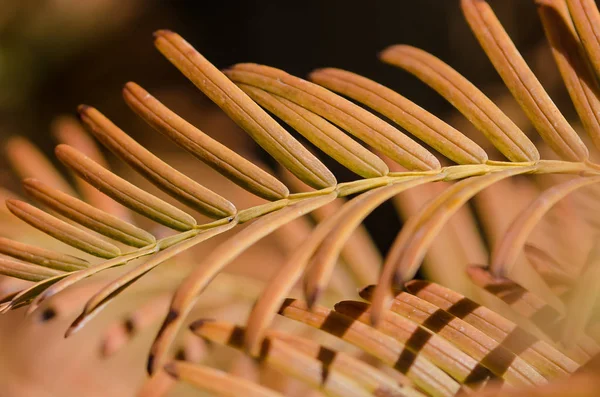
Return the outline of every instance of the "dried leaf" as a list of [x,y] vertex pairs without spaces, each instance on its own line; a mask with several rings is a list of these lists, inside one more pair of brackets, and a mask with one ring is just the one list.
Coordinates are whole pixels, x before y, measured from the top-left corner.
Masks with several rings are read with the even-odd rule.
[[[482,369],[487,368],[496,376],[503,379],[509,384],[515,386],[521,386],[535,384],[543,384],[547,382],[546,378],[531,365],[504,346],[463,320],[424,300],[404,292],[397,292],[392,303],[391,311],[416,323],[426,328],[455,345],[462,352],[477,360],[479,367],[473,368],[468,375],[467,383],[480,382],[487,372]],[[365,300],[370,300],[374,285],[361,290],[360,294]],[[562,376],[567,375],[563,371]]]
[[398,182],[393,185],[374,189],[353,199],[342,208],[343,215],[321,244],[312,261],[312,265],[308,270],[304,280],[305,296],[309,306],[313,305],[328,285],[341,250],[352,233],[364,220],[370,213],[386,201],[398,194],[406,190],[426,183],[433,182],[442,178],[438,175],[420,177],[412,177],[407,180]]
[[558,261],[547,252],[532,244],[525,244],[523,250],[527,259],[534,268],[544,279],[548,284],[563,287],[567,289],[571,289],[576,281],[575,275],[566,271],[567,266],[559,263]]
[[349,97],[369,107],[393,121],[449,159],[459,164],[481,164],[487,161],[488,157],[484,150],[457,130],[401,95],[382,85],[359,75],[339,69],[328,68],[314,71],[309,75],[311,80],[331,90]]
[[197,183],[185,175],[171,167],[131,138],[96,109],[82,105],[78,110],[82,120],[93,134],[109,149],[156,186],[179,201],[208,216],[215,218],[221,218],[234,215],[236,211],[235,206],[227,200],[212,191]]
[[338,337],[354,345],[377,358],[405,375],[421,389],[432,396],[454,396],[460,389],[460,385],[422,355],[416,355],[411,352],[402,344],[396,340],[367,325],[354,320],[348,317],[316,305],[311,311],[303,302],[289,298],[281,308],[279,313],[285,317],[299,321]]
[[23,180],[23,185],[26,192],[32,197],[45,206],[68,219],[86,227],[96,232],[128,245],[135,247],[143,247],[155,243],[156,239],[149,233],[120,219],[67,194],[52,188],[35,179],[30,178]]
[[150,125],[202,161],[243,188],[259,196],[269,200],[276,200],[286,198],[289,193],[287,187],[265,171],[207,135],[170,110],[137,84],[130,82],[125,85],[123,92],[124,99],[133,110]]
[[294,349],[302,352],[312,357],[327,357],[326,366],[333,369],[350,378],[376,396],[399,395],[410,397],[422,396],[423,395],[408,384],[399,384],[397,380],[387,375],[382,371],[348,354],[325,347],[307,338],[278,331],[269,331],[268,336],[272,338],[280,340],[284,342]]
[[432,200],[406,222],[392,246],[385,261],[379,283],[374,293],[373,306],[371,313],[373,323],[377,324],[383,312],[391,301],[391,287],[393,283],[404,283],[413,278],[419,267],[427,249],[439,231],[451,216],[466,202],[476,194],[487,187],[503,179],[532,171],[534,167],[517,167],[482,176],[469,178],[456,183]]
[[[52,133],[59,143],[66,144],[75,148],[105,168],[110,169],[106,160],[103,154],[93,138],[87,133],[81,124],[75,117],[67,116],[59,116],[53,120],[51,127]],[[95,188],[78,176],[74,175],[77,188],[84,200],[86,202],[97,208],[128,222],[133,223],[131,211]],[[47,180],[38,178],[47,183]]]
[[482,0],[462,0],[461,5],[466,18],[482,47],[494,65],[496,69],[515,98],[519,103],[538,132],[550,147],[563,159],[573,161],[581,161],[588,158],[588,150],[579,137],[547,94],[514,45],[486,1]]
[[[554,341],[559,341],[561,336],[560,332],[562,323],[566,310],[562,308],[558,310],[544,299],[526,289],[518,283],[508,279],[495,277],[483,268],[469,268],[468,273],[474,283],[492,294],[507,304],[517,313],[532,323],[547,336]],[[587,335],[579,339],[575,348],[567,350],[566,354],[578,363],[583,364],[593,357],[600,353],[600,345]]]
[[490,309],[475,302],[458,293],[440,285],[419,280],[408,282],[406,288],[410,293],[444,310],[471,325],[509,350],[517,354],[525,361],[547,378],[553,378],[569,374],[577,370],[578,364],[574,361],[551,346]]
[[237,396],[260,397],[281,397],[281,394],[249,381],[206,366],[194,364],[183,361],[173,361],[164,366],[164,370],[174,378],[190,384],[197,388],[218,396],[237,397]]
[[[435,279],[454,289],[464,291],[470,289],[471,283],[463,270],[466,264],[487,262],[489,255],[483,241],[481,233],[477,226],[471,207],[463,206],[448,222],[440,231],[434,242],[428,250],[424,258],[422,270],[424,275],[429,278]],[[406,191],[392,199],[394,205],[402,217],[403,222],[419,211],[423,203],[435,197],[448,187],[448,183],[441,182],[439,183],[422,185],[413,189]],[[377,281],[362,283],[362,286],[372,284]],[[394,171],[398,169],[391,167]]]
[[74,195],[76,194],[70,185],[53,165],[47,157],[31,142],[25,138],[21,137],[12,137],[6,142],[5,147],[6,157],[14,171],[21,179],[33,177],[44,181],[49,185],[68,194]]
[[29,287],[22,290],[14,296],[7,306],[0,310],[0,314],[4,313],[10,310],[16,309],[27,305],[31,305],[31,301],[50,286],[62,280],[72,274],[76,274],[79,272],[73,273],[69,273],[65,272],[65,273],[39,281]]
[[62,144],[57,146],[55,152],[60,161],[98,189],[127,207],[159,223],[179,231],[186,231],[192,229],[196,224],[195,219],[189,215],[173,206],[137,187],[102,167],[72,147]]
[[276,160],[304,182],[318,190],[336,185],[336,180],[333,174],[313,155],[295,139],[242,91],[182,38],[174,32],[163,30],[155,32],[155,46],[184,74],[234,121],[243,129]]
[[39,323],[47,323],[51,321],[59,321],[65,318],[70,318],[78,313],[81,309],[81,303],[90,297],[97,289],[102,287],[104,283],[103,280],[90,280],[90,282],[77,284],[72,288],[64,291],[59,295],[52,298],[37,311],[35,316],[30,317],[28,321],[36,321]]
[[344,216],[345,211],[341,210],[320,222],[316,227],[302,242],[263,289],[253,307],[247,321],[245,336],[245,349],[250,352],[255,352],[259,349],[266,330],[272,322],[283,302],[299,279],[313,254],[325,237],[329,234],[336,224]]
[[[330,364],[322,359],[322,355],[313,356],[304,353],[277,338],[268,337],[263,340],[260,351],[251,354],[266,364],[275,368],[288,375],[303,381],[313,388],[318,389],[331,396],[367,396],[372,395],[358,383],[339,371],[337,367]],[[224,344],[240,349],[244,338],[244,329],[237,327],[232,324],[200,320],[191,325],[192,332],[212,342]]]
[[[381,261],[381,255],[371,236],[364,226],[360,225],[354,232],[343,249],[341,254],[344,264],[347,264],[357,283],[357,286],[362,286],[366,284],[374,283],[378,276],[379,268]],[[318,222],[322,222],[338,213],[347,201],[342,198],[331,202],[331,203],[316,210],[312,213],[312,217]],[[283,180],[289,183],[289,186],[299,191],[307,191],[307,187],[298,181],[294,183],[288,173],[282,173]],[[297,248],[298,244],[293,247]]]
[[512,168],[482,176],[465,179],[454,184],[431,201],[407,222],[397,239],[399,247],[391,250],[390,254],[385,261],[396,262],[396,280],[404,282],[413,278],[423,257],[426,250],[439,231],[451,216],[465,203],[475,195],[487,187],[504,179],[532,171],[530,167]]
[[[485,368],[479,367],[477,360],[468,355],[446,340],[413,322],[392,312],[387,312],[383,322],[378,326],[378,330],[404,344],[409,351],[416,355],[422,355],[462,384],[467,383],[478,383],[486,380],[493,375]],[[342,301],[335,305],[335,311],[365,324],[369,325],[369,305],[363,302],[349,301]]]
[[69,272],[79,270],[89,266],[89,262],[83,259],[53,251],[26,244],[0,237],[0,253],[20,260],[53,269]]
[[317,85],[290,75],[280,70],[262,65],[250,64],[239,64],[224,72],[236,83],[254,86],[289,100],[330,121],[359,139],[390,157],[395,161],[412,170],[427,170],[440,168],[439,161],[430,153],[421,146],[390,125],[374,115],[341,97]]
[[105,270],[115,267],[124,265],[133,260],[156,253],[156,248],[153,246],[137,250],[131,253],[125,254],[107,261],[95,264],[87,268],[65,276],[51,280],[51,284],[42,282],[37,286],[33,286],[29,289],[25,291],[23,297],[18,297],[22,299],[25,297],[36,297],[29,306],[28,311],[28,315],[38,309],[39,305],[43,302],[61,291],[78,282]]
[[[570,15],[565,0],[538,0],[538,9],[546,34],[551,46],[553,55],[573,103],[585,129],[597,148],[600,148],[600,87],[590,67],[584,50]],[[600,24],[600,16],[596,9],[597,20]],[[577,11],[582,9],[571,2]],[[600,51],[600,46],[596,40],[598,51]],[[582,2],[580,7],[584,7]]]
[[67,244],[92,255],[104,258],[113,258],[119,256],[121,252],[118,247],[95,236],[85,231],[75,227],[22,201],[10,199],[6,201],[7,207],[14,215],[35,228]]
[[536,147],[523,132],[493,102],[468,80],[444,62],[432,55],[422,50],[406,45],[394,45],[384,50],[380,55],[382,61],[406,70],[434,89],[454,106],[505,156],[512,161],[519,162],[537,161],[540,157]]
[[324,152],[353,172],[365,178],[384,176],[388,173],[388,168],[381,159],[348,136],[332,124],[320,116],[284,98],[252,86],[239,83],[239,87],[260,105],[282,120]]
[[198,231],[194,231],[195,236],[190,236],[186,239],[163,250],[155,255],[147,261],[109,283],[108,285],[101,289],[88,300],[81,314],[72,324],[67,331],[66,336],[69,336],[79,330],[123,290],[157,266],[192,247],[217,235],[225,232],[237,225],[237,222],[233,221],[220,226],[209,229]]
[[595,397],[600,384],[597,375],[589,373],[577,374],[569,378],[558,380],[547,385],[543,386],[530,387],[519,389],[512,389],[498,390],[498,387],[491,387],[478,393],[477,397],[529,397],[533,396],[560,397]]
[[560,184],[546,190],[516,217],[504,235],[501,241],[495,246],[491,256],[490,270],[494,275],[505,277],[510,274],[513,267],[526,242],[529,235],[542,218],[557,202],[578,189],[600,182],[600,177],[580,177]]
[[0,256],[0,275],[36,282],[64,273],[63,272],[45,267],[26,263],[21,261],[11,259]]
[[600,14],[594,0],[566,0],[570,14],[572,18],[578,34],[585,49],[588,57],[596,72],[596,76],[600,76]]
[[600,245],[596,242],[589,254],[585,265],[581,272],[577,282],[572,291],[568,300],[568,306],[567,315],[564,321],[564,327],[562,333],[562,342],[567,346],[571,348],[575,346],[582,338],[586,333],[588,323],[593,314],[594,305],[597,303],[598,293],[597,285],[600,280]]
[[[543,309],[547,309],[545,315],[534,321],[543,329],[555,322],[565,313],[564,303],[554,295],[554,300],[558,301],[557,305],[547,303],[548,300],[543,299],[525,288],[517,282],[509,278],[495,276],[485,268],[477,267],[468,267],[467,273],[473,282],[480,287],[494,295],[506,303],[513,309],[527,318],[532,318],[535,314]],[[539,274],[535,276],[539,279]],[[552,293],[547,286],[545,287]],[[523,267],[519,267],[515,269],[520,269]]]
[[190,311],[199,294],[207,285],[224,267],[257,241],[271,233],[279,227],[328,203],[336,198],[335,192],[304,200],[258,219],[214,250],[180,285],[174,295],[170,310],[152,347],[148,365],[149,372],[154,372],[166,359],[168,349],[185,318]]

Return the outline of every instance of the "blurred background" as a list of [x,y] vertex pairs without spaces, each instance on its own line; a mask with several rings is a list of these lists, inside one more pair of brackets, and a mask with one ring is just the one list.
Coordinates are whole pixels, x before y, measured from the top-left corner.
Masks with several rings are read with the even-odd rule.
[[[471,33],[461,13],[458,0],[343,0],[290,2],[230,0],[226,1],[90,0],[0,0],[0,144],[15,135],[25,136],[36,144],[50,157],[56,141],[51,132],[52,121],[59,115],[74,115],[77,105],[84,103],[96,107],[134,138],[175,166],[227,197],[235,197],[235,204],[242,208],[255,204],[255,198],[223,193],[233,188],[212,172],[190,167],[188,156],[137,118],[121,99],[121,88],[128,81],[135,81],[197,127],[246,156],[272,165],[268,157],[153,47],[152,31],[165,28],[177,31],[219,69],[240,62],[264,63],[302,77],[315,68],[330,66],[346,69],[366,76],[393,89],[462,130],[466,123],[443,99],[413,77],[378,61],[377,53],[391,44],[405,43],[427,50],[453,66],[494,99],[506,102],[507,91]],[[121,360],[89,364],[98,347],[88,345],[90,334],[77,335],[70,341],[84,347],[77,350],[61,338],[68,321],[43,329],[24,329],[21,312],[0,321],[0,397],[75,395],[131,395],[143,379],[144,344],[136,357],[120,355]],[[558,75],[543,35],[533,0],[490,0],[491,4],[514,42],[562,110],[569,116],[574,114]],[[399,217],[389,216],[393,204],[386,204],[367,219],[366,225],[380,250],[385,253],[400,225]],[[10,171],[6,158],[0,158],[0,185],[20,193],[19,181]],[[255,260],[259,263],[281,263],[284,248],[275,253],[255,251]],[[525,131],[530,128],[513,102],[509,101],[502,107]],[[352,176],[327,158],[324,162],[343,180]],[[123,174],[132,173],[108,155],[110,164]],[[54,367],[78,373],[78,377],[57,376]]]

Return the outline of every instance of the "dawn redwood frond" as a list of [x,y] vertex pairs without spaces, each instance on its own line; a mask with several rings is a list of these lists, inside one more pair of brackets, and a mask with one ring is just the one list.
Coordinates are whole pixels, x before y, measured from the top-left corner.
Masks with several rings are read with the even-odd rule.
[[54,269],[68,272],[82,269],[90,266],[89,262],[83,259],[73,256],[27,244],[1,237],[0,238],[0,254],[6,255],[22,261]]
[[60,161],[75,172],[81,177],[101,191],[127,207],[159,223],[179,231],[186,231],[191,229],[196,225],[196,221],[192,216],[139,188],[104,168],[72,147],[62,144],[56,147],[56,154]]
[[335,126],[320,116],[306,109],[287,99],[250,85],[239,84],[240,88],[259,104],[285,122],[311,142],[348,169],[365,178],[385,176],[389,171],[385,163],[374,154],[349,137]]
[[500,110],[498,106],[463,76],[439,59],[423,50],[406,45],[396,45],[386,48],[380,55],[380,59],[384,62],[403,69],[414,75],[439,93],[461,112],[477,129],[481,131],[494,146],[511,161],[524,162],[539,160],[540,156],[536,147],[522,131]]
[[17,200],[7,200],[6,204],[9,210],[16,216],[37,229],[63,242],[89,254],[103,258],[111,259],[119,256],[122,253],[118,247],[90,233],[69,224],[27,203]]
[[338,69],[329,68],[313,71],[309,76],[312,81],[333,91],[349,97],[367,106],[390,119],[449,159],[459,164],[476,164],[485,163],[488,159],[486,152],[471,140],[438,118],[397,93],[373,81],[353,73]]
[[484,50],[509,89],[541,136],[548,144],[561,158],[574,161],[588,159],[588,150],[579,137],[550,98],[526,63],[505,31],[491,8],[485,0],[461,0],[462,9],[469,24]]
[[[379,82],[342,69],[327,67],[312,71],[306,80],[269,66],[243,62],[221,71],[178,34],[163,29],[155,33],[155,47],[255,141],[273,161],[250,161],[189,123],[135,83],[126,83],[122,93],[125,101],[147,124],[242,189],[235,198],[169,165],[158,150],[153,153],[92,106],[79,107],[80,121],[102,145],[173,199],[168,202],[110,170],[99,146],[76,119],[62,116],[53,125],[57,158],[73,173],[75,190],[37,147],[22,137],[11,137],[4,147],[9,165],[23,181],[24,190],[44,208],[38,209],[0,186],[0,273],[9,286],[0,297],[0,315],[21,308],[41,327],[79,312],[64,336],[98,324],[95,316],[125,308],[101,335],[99,355],[105,358],[132,347],[130,342],[160,325],[146,364],[151,376],[141,388],[139,396],[164,396],[180,381],[217,395],[236,396],[306,395],[443,397],[497,393],[525,395],[533,385],[538,393],[564,389],[563,379],[579,391],[582,383],[598,384],[600,348],[597,286],[600,276],[597,239],[600,166],[595,148],[583,143],[600,141],[598,66],[600,13],[592,0],[536,0],[538,9],[555,61],[583,126],[590,138],[577,136],[578,122],[566,119],[546,93],[485,0],[461,0],[462,9],[481,46],[545,143],[528,137],[491,99],[445,62],[410,45],[392,45],[379,54],[382,61],[405,70],[433,88],[484,135],[476,139]],[[363,224],[391,199],[404,217],[385,260]],[[228,374],[211,366],[223,364],[209,341],[239,349]],[[333,160],[351,172],[337,177],[326,165]],[[244,254],[255,255],[264,256],[235,264],[232,275],[227,267]],[[183,204],[213,219],[202,220],[178,208]],[[494,154],[494,146],[508,161],[490,160],[484,148]],[[221,236],[209,252],[194,249]],[[260,262],[269,254],[288,256],[272,258],[275,265]],[[477,303],[487,293],[489,307]],[[147,226],[150,219],[165,227]],[[265,238],[275,234],[275,245]],[[475,196],[476,212],[469,206]]]
[[295,175],[309,185],[318,189],[328,187],[337,184],[334,175],[313,155],[296,140],[220,71],[208,61],[180,36],[173,32],[163,30],[155,32],[155,46],[200,89],[221,108],[262,147],[272,156]]
[[254,164],[210,137],[174,113],[141,87],[133,82],[128,82],[123,89],[123,96],[128,105],[143,119],[154,128],[207,164],[242,187],[259,196],[271,200],[284,199],[289,193],[287,187],[271,175]]
[[126,134],[96,109],[82,105],[78,110],[82,121],[98,140],[124,161],[134,168],[152,183],[179,201],[204,214],[214,218],[221,218],[235,214],[236,210],[232,203],[194,181],[185,175],[171,167],[140,145]]
[[417,143],[389,124],[365,110],[326,89],[308,81],[298,78],[278,69],[262,65],[250,64],[238,64],[224,72],[236,83],[254,86],[287,99],[325,118],[372,147],[382,152],[400,164],[412,170],[428,170],[440,168],[439,161],[430,153]]
[[44,184],[44,183],[36,179],[27,178],[23,182],[23,186],[26,192],[34,199],[48,208],[65,217],[105,236],[113,239],[127,245],[140,248],[156,242],[156,238],[149,233],[114,216],[92,206],[78,199]]

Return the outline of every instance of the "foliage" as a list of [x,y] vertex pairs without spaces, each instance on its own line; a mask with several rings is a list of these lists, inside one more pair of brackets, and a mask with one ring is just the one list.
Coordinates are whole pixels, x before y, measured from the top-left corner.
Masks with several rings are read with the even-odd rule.
[[[179,203],[214,219],[206,224],[108,170],[97,149],[87,150],[72,137],[55,148],[57,158],[79,178],[130,210],[175,231],[162,239],[118,215],[113,202],[88,189],[88,202],[81,200],[25,141],[15,137],[8,146],[9,156],[17,159],[15,166],[36,177],[24,179],[24,190],[47,210],[14,198],[5,201],[9,211],[33,227],[100,260],[88,260],[2,238],[0,242],[0,274],[36,282],[29,287],[4,298],[0,306],[4,312],[24,306],[31,315],[48,299],[89,277],[139,259],[144,260],[94,293],[67,332],[67,337],[83,327],[123,291],[158,266],[198,244],[249,222],[199,262],[169,297],[165,294],[135,312],[142,325],[169,309],[151,349],[148,365],[152,383],[144,390],[155,392],[171,380],[162,372],[218,394],[270,396],[278,393],[244,379],[215,369],[170,359],[170,350],[208,285],[235,258],[275,230],[340,198],[349,198],[338,210],[319,223],[261,292],[244,326],[202,319],[192,323],[191,332],[211,341],[232,346],[330,395],[416,395],[448,396],[495,381],[513,386],[538,386],[573,373],[600,351],[594,310],[599,263],[596,235],[591,236],[594,245],[582,269],[562,269],[551,257],[526,243],[533,230],[558,201],[600,182],[600,166],[589,158],[600,146],[600,42],[596,31],[600,17],[593,0],[539,0],[539,11],[555,60],[583,125],[595,147],[588,148],[539,83],[484,0],[462,0],[461,5],[469,25],[505,83],[542,139],[558,158],[543,158],[532,140],[485,95],[450,66],[422,50],[404,45],[390,46],[379,55],[383,61],[412,73],[449,101],[493,145],[486,148],[401,95],[369,79],[344,70],[330,68],[315,70],[306,81],[269,66],[241,63],[221,72],[177,34],[166,30],[155,32],[156,48],[243,129],[280,165],[313,190],[292,193],[284,182],[183,120],[136,83],[126,83],[122,94],[127,103],[149,125],[241,187],[266,200],[262,205],[238,210],[231,201],[186,176],[140,145],[93,107],[80,106],[79,117],[90,133],[114,154]],[[435,283],[413,280],[440,231],[469,200],[487,188],[519,175],[569,175],[573,176],[539,193],[494,243],[488,265],[468,268],[470,279],[510,305],[512,309],[535,325],[533,332],[456,292]],[[359,293],[366,302],[342,301],[331,310],[319,305],[330,283],[343,248],[366,217],[385,202],[410,189],[445,182],[453,182],[407,219],[384,261],[378,282]],[[315,327],[351,343],[407,377],[401,380],[344,352],[331,349],[310,338],[276,330],[270,326],[277,314]],[[307,148],[268,114],[281,120],[325,154],[358,176],[354,181],[338,183],[334,174]],[[304,299],[286,299],[301,279]],[[371,274],[379,269],[355,265],[354,274]],[[519,260],[524,249],[534,267]],[[130,317],[125,327],[142,328]],[[392,124],[400,126],[419,141],[412,139]],[[27,153],[29,165],[20,164]]]

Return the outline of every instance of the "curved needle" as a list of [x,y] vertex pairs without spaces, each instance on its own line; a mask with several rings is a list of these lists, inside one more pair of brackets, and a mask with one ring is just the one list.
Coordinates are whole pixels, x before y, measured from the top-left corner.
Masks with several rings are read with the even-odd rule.
[[82,104],[78,109],[81,119],[89,129],[105,146],[156,186],[179,201],[208,216],[215,218],[222,218],[236,214],[236,209],[232,203],[186,176],[164,162],[130,137],[96,109]]
[[516,162],[539,161],[540,155],[534,144],[516,124],[489,98],[467,79],[447,64],[436,57],[420,49],[406,45],[395,45],[385,49],[380,55],[382,61],[405,70],[412,74],[436,91],[454,106],[458,110],[505,156],[510,160]]
[[443,179],[443,174],[423,177],[416,177],[388,186],[375,189],[361,195],[348,202],[342,209],[344,215],[323,241],[312,260],[313,265],[308,270],[304,280],[304,289],[307,303],[311,308],[328,284],[333,273],[333,269],[344,245],[354,231],[370,213],[386,201],[406,190],[424,184]]
[[109,301],[115,297],[126,288],[137,280],[157,266],[186,250],[217,235],[225,232],[236,226],[237,222],[234,220],[226,224],[210,229],[196,231],[197,235],[163,250],[155,255],[147,261],[131,270],[110,283],[105,287],[101,289],[93,296],[89,299],[80,315],[72,324],[67,331],[66,336],[69,336],[80,329],[109,303]]
[[497,277],[507,277],[510,273],[520,254],[524,246],[529,235],[545,214],[559,201],[578,189],[600,182],[600,177],[581,177],[563,183],[546,190],[516,217],[505,233],[503,238],[494,248],[491,257],[490,271]]
[[6,203],[7,208],[16,216],[33,227],[71,246],[95,256],[110,259],[118,256],[122,253],[118,247],[94,235],[65,222],[25,202],[18,200],[8,199]]
[[58,159],[81,177],[101,191],[127,207],[161,224],[179,231],[186,231],[192,229],[196,224],[196,220],[190,215],[132,184],[101,166],[77,150],[67,145],[61,144],[56,147],[55,152]]
[[246,228],[222,244],[207,257],[196,270],[189,275],[181,284],[174,295],[169,312],[157,337],[152,347],[148,363],[148,371],[152,373],[163,365],[166,360],[168,349],[191,309],[199,294],[213,278],[220,271],[234,259],[257,241],[268,235],[281,226],[330,202],[337,197],[336,192],[304,200],[272,213],[256,220]]
[[384,263],[379,283],[374,293],[371,317],[374,324],[378,323],[383,313],[391,301],[392,295],[392,286],[394,282],[403,283],[413,278],[417,271],[427,249],[439,231],[453,214],[466,202],[476,194],[487,187],[503,179],[536,170],[532,167],[518,167],[478,177],[474,177],[457,182],[423,207],[407,221],[394,242]]
[[387,155],[395,161],[412,170],[429,170],[441,168],[439,161],[423,147],[389,124],[373,114],[324,88],[305,80],[298,78],[278,69],[262,65],[252,64],[237,64],[224,73],[236,83],[251,85],[285,98],[325,118],[369,145]]
[[162,54],[167,58],[234,121],[243,129],[278,162],[307,184],[317,189],[321,189],[333,186],[337,183],[334,175],[311,153],[294,138],[280,125],[222,73],[180,36],[173,32],[165,30],[155,31],[155,45]]
[[488,159],[486,152],[470,139],[443,121],[396,92],[374,81],[361,76],[341,69],[328,68],[314,71],[309,75],[311,80],[327,88],[360,102],[393,121],[449,159],[459,164],[484,164]]
[[563,159],[573,161],[581,161],[587,159],[589,155],[587,148],[545,91],[505,31],[487,2],[483,0],[462,0],[461,5],[466,18],[473,31],[484,50],[509,89],[541,136],[555,152]]

